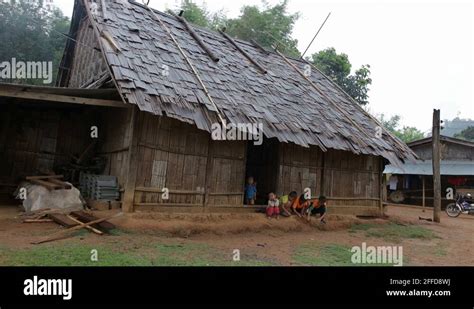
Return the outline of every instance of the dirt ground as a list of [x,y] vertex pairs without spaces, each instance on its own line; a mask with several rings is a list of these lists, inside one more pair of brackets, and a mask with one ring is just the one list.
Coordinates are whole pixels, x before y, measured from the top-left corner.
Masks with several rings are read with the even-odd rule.
[[[433,215],[428,209],[425,213],[420,209],[390,206],[387,210],[387,219],[361,219],[353,216],[329,215],[325,225],[314,219],[309,224],[295,217],[268,220],[263,214],[183,214],[139,213],[127,214],[111,220],[118,228],[109,235],[99,236],[83,230],[69,238],[46,244],[32,245],[32,241],[37,240],[63,229],[54,223],[22,223],[17,207],[0,206],[0,265],[90,265],[89,256],[91,248],[99,248],[99,254],[103,253],[103,265],[262,265],[275,266],[298,265],[350,265],[350,248],[365,243],[369,246],[403,246],[404,265],[437,265],[474,266],[474,217],[465,215],[458,218],[449,218],[443,213],[441,224],[420,220],[419,217],[429,218]],[[94,212],[99,217],[110,215],[110,211]],[[237,251],[240,261],[235,261]]]

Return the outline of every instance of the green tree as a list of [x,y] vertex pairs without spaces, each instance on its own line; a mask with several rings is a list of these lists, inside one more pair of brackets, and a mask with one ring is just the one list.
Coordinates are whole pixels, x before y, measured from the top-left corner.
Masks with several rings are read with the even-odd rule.
[[278,4],[271,6],[266,2],[262,0],[263,8],[255,5],[242,7],[240,16],[236,18],[227,20],[227,33],[230,35],[240,39],[249,41],[253,39],[263,46],[270,48],[277,45],[279,51],[287,55],[295,57],[299,57],[300,53],[297,47],[298,41],[291,37],[294,25],[299,17],[299,13],[293,14],[289,14],[287,10],[288,0],[284,0]]
[[[201,6],[195,3],[191,0],[181,0],[180,4],[179,9],[183,11],[183,17],[189,22],[195,25],[202,27],[211,29],[216,30],[223,27],[225,23],[226,18],[223,12],[221,11],[214,13],[209,12],[205,5]],[[170,9],[168,12],[172,12]]]
[[404,126],[400,129],[399,129],[401,117],[398,115],[393,116],[386,120],[384,113],[379,116],[379,120],[384,127],[389,131],[406,143],[408,143],[425,137],[421,131],[414,127]]
[[456,138],[463,139],[469,141],[474,141],[474,126],[470,126],[468,127],[459,133],[455,134],[454,137]]
[[[0,44],[0,62],[6,61],[10,62],[12,58],[23,61],[52,61],[54,72],[57,72],[67,38],[59,33],[67,33],[70,22],[69,18],[64,16],[62,12],[57,7],[50,10],[45,9],[42,1],[17,0],[9,2],[0,2],[0,41],[9,44]],[[25,81],[21,80],[8,80],[12,82],[40,83],[40,81],[30,80]],[[57,74],[53,74],[55,78]]]
[[351,70],[352,66],[347,55],[343,53],[338,54],[334,48],[328,48],[312,55],[308,60],[310,61],[319,69],[336,83],[361,105],[364,105],[368,104],[368,93],[372,80],[370,77],[370,65],[364,65],[355,71],[353,75],[351,75]]

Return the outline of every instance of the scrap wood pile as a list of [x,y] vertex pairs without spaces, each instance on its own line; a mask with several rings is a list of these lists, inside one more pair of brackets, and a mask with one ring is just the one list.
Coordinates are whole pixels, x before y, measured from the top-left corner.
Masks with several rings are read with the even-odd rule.
[[37,211],[23,214],[23,223],[37,223],[54,222],[66,228],[43,239],[31,243],[34,244],[39,244],[52,241],[66,238],[71,236],[71,232],[84,228],[98,235],[102,235],[115,228],[115,225],[107,221],[111,219],[119,216],[123,213],[118,213],[112,216],[109,216],[105,218],[97,218],[90,213],[82,210],[78,211],[77,210],[71,211],[71,209],[45,209]]

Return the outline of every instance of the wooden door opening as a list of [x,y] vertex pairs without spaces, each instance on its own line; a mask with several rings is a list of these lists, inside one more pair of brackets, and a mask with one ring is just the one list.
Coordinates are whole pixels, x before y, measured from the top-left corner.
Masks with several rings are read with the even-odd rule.
[[279,145],[277,140],[264,138],[263,145],[255,145],[253,141],[249,141],[247,147],[246,174],[245,172],[246,179],[245,183],[247,183],[247,177],[253,177],[257,185],[257,198],[254,205],[265,205],[268,200],[268,194],[271,192],[276,192],[279,172],[278,157]]

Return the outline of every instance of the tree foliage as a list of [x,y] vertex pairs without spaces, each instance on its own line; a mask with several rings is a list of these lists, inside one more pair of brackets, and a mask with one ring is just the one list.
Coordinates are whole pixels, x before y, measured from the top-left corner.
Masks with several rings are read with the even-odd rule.
[[[69,28],[70,21],[68,17],[65,17],[60,9],[54,8],[48,11],[43,5],[43,1],[16,0],[9,2],[0,2],[0,41],[5,43],[0,44],[0,62],[5,61],[10,61],[14,58],[23,61],[53,61],[54,72],[57,72],[66,42],[66,38],[59,33],[67,33]],[[33,84],[36,81],[26,81]]]
[[470,126],[468,127],[459,133],[455,134],[454,137],[456,138],[463,139],[469,141],[474,141],[474,126]]
[[[189,22],[198,26],[211,29],[216,30],[223,27],[225,23],[226,18],[223,12],[221,11],[214,13],[210,13],[205,5],[201,6],[195,3],[191,0],[181,0],[179,7],[179,9],[183,11],[183,17]],[[168,10],[168,12],[172,12],[172,10]]]
[[361,105],[368,105],[368,93],[372,80],[370,77],[370,65],[363,65],[352,74],[351,71],[352,66],[347,55],[343,53],[338,54],[334,48],[328,48],[311,55],[309,60],[319,69],[336,83]]
[[288,0],[285,0],[271,7],[267,2],[263,1],[263,8],[256,6],[245,6],[241,8],[241,15],[237,18],[227,20],[227,32],[231,35],[240,39],[249,41],[253,39],[263,46],[270,48],[277,45],[279,51],[287,55],[295,57],[299,57],[300,53],[297,47],[298,41],[291,36],[295,22],[299,19],[299,14],[289,14],[287,10]]
[[292,38],[291,36],[294,25],[300,14],[289,14],[287,11],[288,0],[284,0],[280,3],[272,6],[263,0],[261,8],[255,5],[242,7],[240,16],[229,20],[221,10],[215,13],[209,12],[205,5],[201,6],[195,3],[191,0],[181,0],[179,9],[183,11],[183,17],[189,22],[199,26],[215,30],[219,30],[225,27],[226,31],[229,35],[240,39],[249,41],[253,39],[263,46],[269,48],[275,45],[281,52],[290,56],[298,57],[300,53],[297,48],[297,40]]
[[379,116],[379,120],[384,127],[393,134],[399,138],[406,143],[408,143],[425,137],[423,132],[422,132],[415,127],[404,126],[400,129],[400,122],[401,118],[399,115],[395,115],[386,120],[384,113]]

